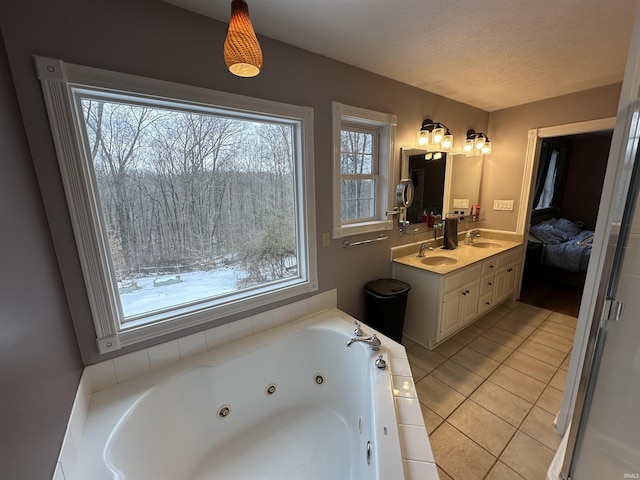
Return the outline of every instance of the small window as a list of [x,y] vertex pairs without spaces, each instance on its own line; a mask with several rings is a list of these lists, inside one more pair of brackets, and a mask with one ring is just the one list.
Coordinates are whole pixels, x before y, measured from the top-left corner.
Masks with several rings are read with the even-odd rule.
[[393,151],[396,119],[394,115],[386,114],[349,106],[333,102],[334,167],[334,238],[389,229],[393,226],[387,219],[386,212],[389,208],[389,201],[392,195],[390,190],[392,177]]
[[[111,88],[91,84],[67,74],[67,90],[49,89],[53,83],[41,78],[49,109],[57,111],[51,122],[55,139],[68,138],[56,144],[101,352],[317,289],[315,266],[311,110],[145,79],[105,72],[102,79],[93,70],[91,79],[111,83]],[[63,109],[64,102],[49,101],[55,95],[64,95],[71,109]],[[77,66],[70,71],[78,75],[85,71]]]

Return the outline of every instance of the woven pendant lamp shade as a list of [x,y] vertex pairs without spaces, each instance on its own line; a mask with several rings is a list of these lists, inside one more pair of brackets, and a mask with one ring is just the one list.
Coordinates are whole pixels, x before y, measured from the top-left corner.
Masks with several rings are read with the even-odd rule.
[[229,24],[228,33],[224,45],[224,56],[225,62],[231,73],[241,77],[253,77],[259,74],[262,67],[262,52],[250,20],[248,6],[244,0],[232,0],[231,7],[231,16]]

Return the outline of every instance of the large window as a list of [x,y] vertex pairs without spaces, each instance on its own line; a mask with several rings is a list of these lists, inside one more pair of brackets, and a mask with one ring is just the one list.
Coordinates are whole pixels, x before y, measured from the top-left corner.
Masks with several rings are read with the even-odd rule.
[[[312,112],[307,109],[100,71],[48,61],[58,69],[67,69],[66,82],[59,78],[42,78],[63,177],[96,326],[100,351],[107,351],[140,340],[316,289],[315,266],[311,128]],[[95,83],[88,87],[84,79],[90,77]]]
[[390,187],[392,176],[391,169],[396,120],[395,116],[340,104],[333,102],[334,181],[334,238],[392,228],[386,214],[391,196]]

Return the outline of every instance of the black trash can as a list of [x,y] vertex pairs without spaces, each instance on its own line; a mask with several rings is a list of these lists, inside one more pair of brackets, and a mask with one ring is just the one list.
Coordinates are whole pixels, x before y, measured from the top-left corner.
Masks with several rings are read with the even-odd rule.
[[365,286],[366,297],[365,323],[400,343],[402,338],[402,334],[408,294],[410,289],[410,285],[402,281],[391,278],[386,278],[368,282]]

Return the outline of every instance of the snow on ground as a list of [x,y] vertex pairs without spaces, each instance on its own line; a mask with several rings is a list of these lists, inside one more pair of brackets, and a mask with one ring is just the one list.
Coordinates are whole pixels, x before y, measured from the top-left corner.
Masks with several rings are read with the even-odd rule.
[[193,272],[180,274],[181,282],[168,285],[154,286],[154,279],[164,280],[174,278],[174,275],[164,275],[160,277],[147,277],[135,279],[139,288],[133,292],[119,294],[126,318],[173,306],[192,302],[231,292],[236,290],[236,281],[242,270],[233,268],[222,268],[217,270]]

